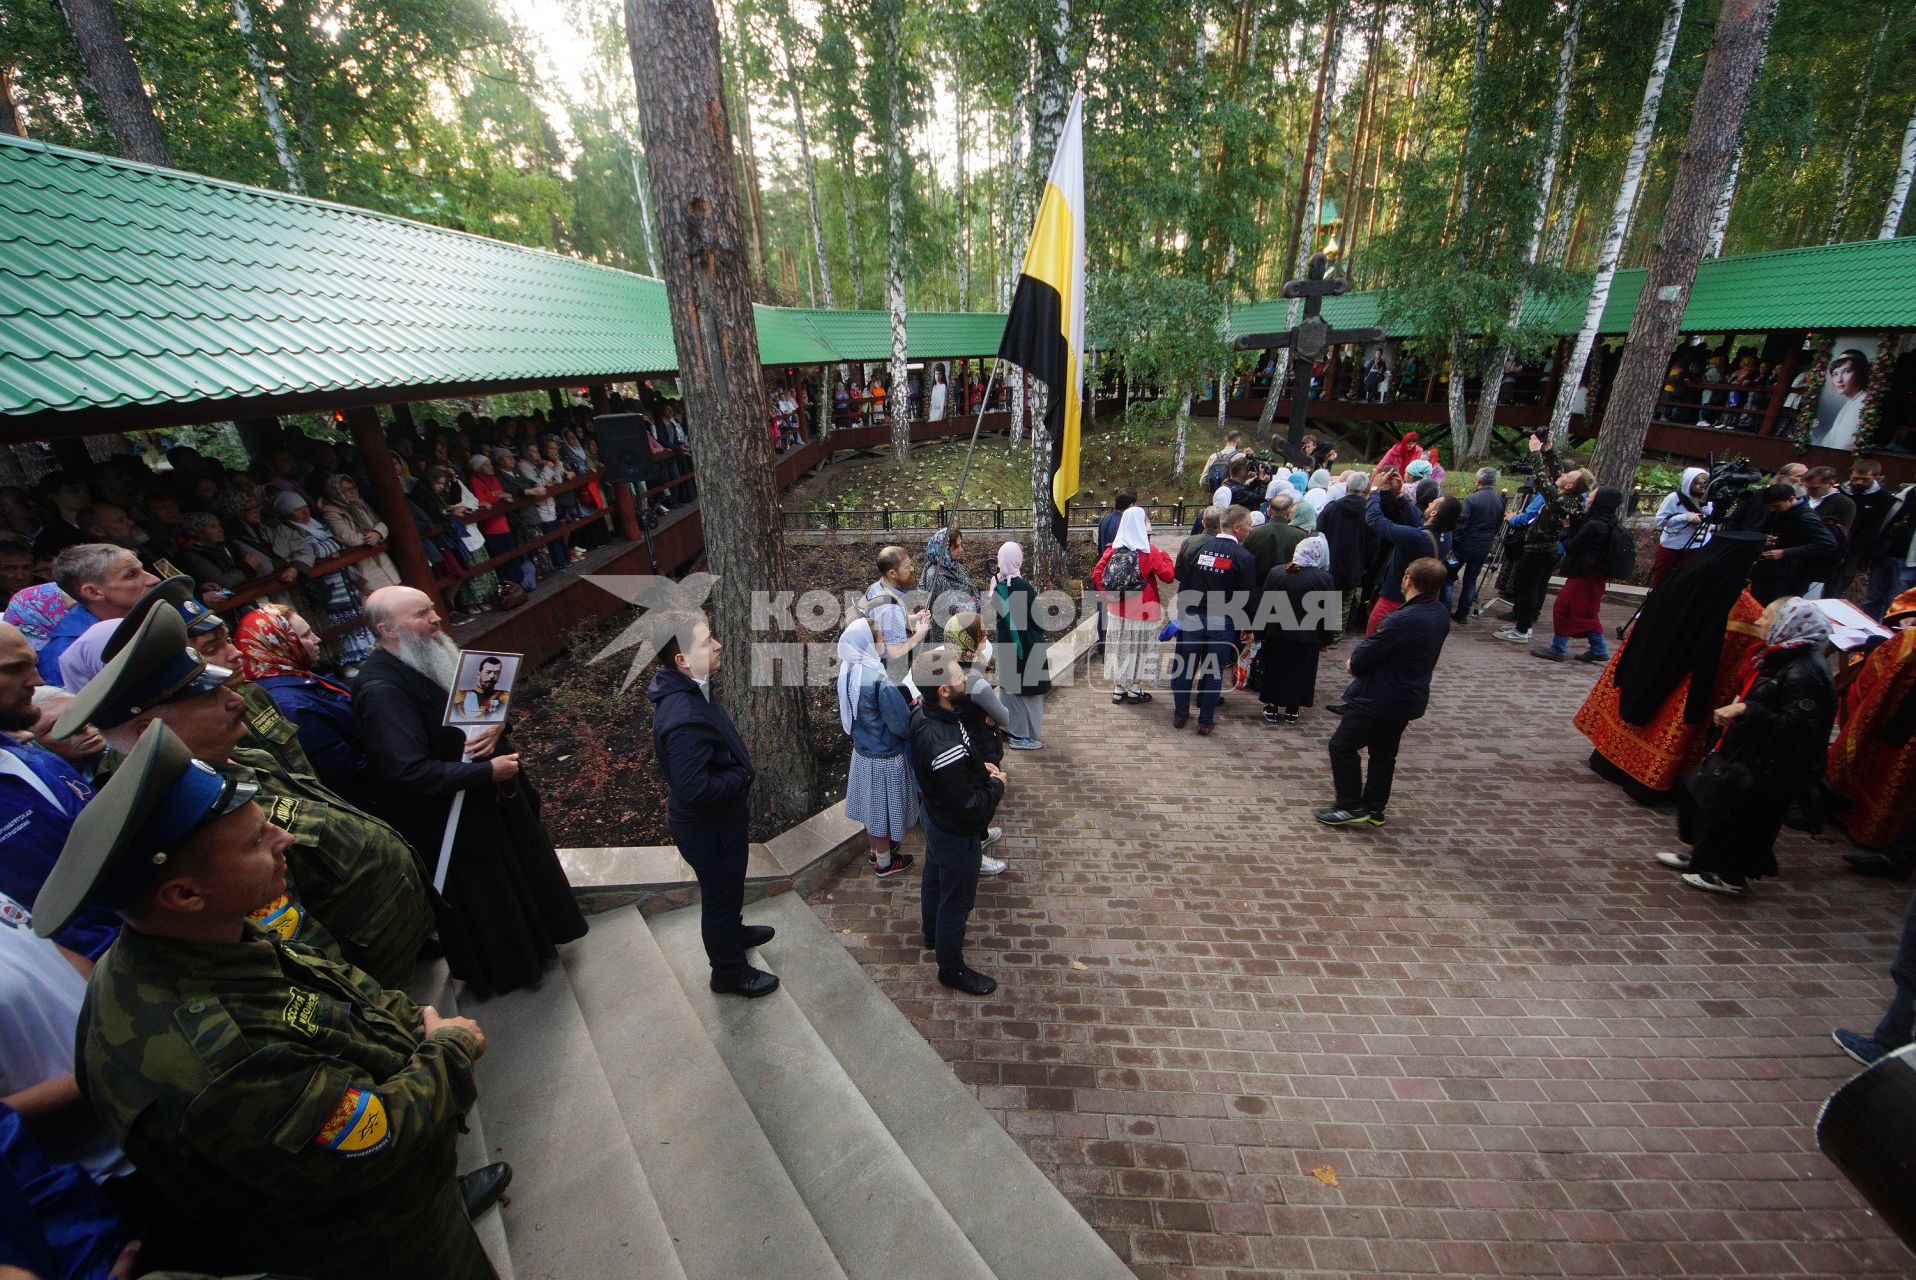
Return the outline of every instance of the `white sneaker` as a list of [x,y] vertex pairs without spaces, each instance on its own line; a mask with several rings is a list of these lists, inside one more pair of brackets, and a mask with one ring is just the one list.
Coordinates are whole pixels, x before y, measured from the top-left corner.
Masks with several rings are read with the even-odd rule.
[[1006,870],[1007,864],[1004,860],[984,854],[981,858],[980,876],[993,876],[1001,874]]
[[1746,891],[1745,886],[1733,884],[1722,879],[1714,873],[1685,873],[1681,879],[1687,884],[1702,891],[1729,896],[1743,896]]
[[1495,638],[1509,642],[1527,644],[1531,641],[1531,630],[1518,630],[1513,626],[1508,626],[1497,632]]
[[1691,861],[1691,855],[1683,852],[1664,851],[1656,854],[1656,861],[1666,867],[1679,870],[1687,870]]
[[990,826],[983,840],[981,847],[988,847],[1002,838],[1003,834],[1003,826]]

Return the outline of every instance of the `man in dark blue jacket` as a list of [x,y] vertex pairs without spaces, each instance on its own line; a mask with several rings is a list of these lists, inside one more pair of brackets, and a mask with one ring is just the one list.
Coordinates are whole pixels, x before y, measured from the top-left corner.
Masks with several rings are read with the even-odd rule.
[[[1409,722],[1422,716],[1427,706],[1431,675],[1452,626],[1440,596],[1448,576],[1444,564],[1432,556],[1411,562],[1400,583],[1406,603],[1387,617],[1352,653],[1346,667],[1355,678],[1345,693],[1343,717],[1328,746],[1336,794],[1334,806],[1314,812],[1317,821],[1333,826],[1383,826],[1400,739]],[[1359,751],[1370,750],[1370,775],[1366,782]]]
[[975,898],[982,857],[982,841],[1005,790],[1005,775],[986,755],[964,724],[963,705],[967,700],[965,673],[952,650],[937,648],[915,663],[914,680],[926,696],[910,720],[912,766],[923,798],[925,853],[922,877],[921,920],[926,948],[936,951],[940,984],[980,997],[997,990],[995,980],[969,967],[962,957],[966,926]]
[[1177,618],[1179,625],[1172,681],[1174,729],[1187,724],[1195,681],[1199,735],[1208,735],[1212,730],[1224,665],[1233,661],[1233,643],[1239,631],[1248,630],[1261,583],[1256,577],[1254,554],[1244,543],[1251,527],[1251,512],[1236,504],[1224,511],[1220,533],[1181,556],[1177,574]]
[[1379,595],[1367,620],[1366,635],[1374,633],[1382,621],[1404,604],[1405,596],[1401,584],[1410,564],[1419,558],[1435,557],[1438,547],[1436,539],[1424,529],[1422,511],[1404,494],[1404,477],[1393,467],[1383,467],[1372,477],[1372,494],[1366,508],[1366,526],[1390,552],[1379,586]]
[[1453,537],[1453,555],[1458,565],[1460,579],[1454,599],[1453,618],[1459,625],[1468,622],[1470,608],[1475,601],[1479,576],[1493,549],[1502,528],[1507,508],[1507,499],[1496,487],[1499,475],[1496,469],[1485,466],[1476,472],[1476,489],[1463,501],[1463,518]]
[[660,662],[646,692],[653,705],[652,725],[655,757],[668,786],[667,825],[676,845],[697,876],[701,898],[701,935],[711,968],[710,987],[715,992],[758,998],[777,990],[779,978],[750,965],[745,950],[770,942],[775,932],[771,926],[743,924],[742,911],[749,846],[749,805],[745,802],[756,775],[746,744],[722,708],[711,699],[710,681],[720,668],[720,647],[704,617],[688,616],[676,623],[660,649]]

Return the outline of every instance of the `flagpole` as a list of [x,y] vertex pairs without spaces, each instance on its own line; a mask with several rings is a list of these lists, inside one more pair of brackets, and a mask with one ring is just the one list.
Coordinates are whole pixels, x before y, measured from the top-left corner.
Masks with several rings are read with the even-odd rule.
[[969,470],[982,422],[982,418],[988,409],[991,390],[995,384],[1002,361],[995,359],[981,402],[981,407],[974,424],[974,428],[961,474],[960,482],[951,504],[953,512],[952,524],[958,523],[956,512],[967,482]]

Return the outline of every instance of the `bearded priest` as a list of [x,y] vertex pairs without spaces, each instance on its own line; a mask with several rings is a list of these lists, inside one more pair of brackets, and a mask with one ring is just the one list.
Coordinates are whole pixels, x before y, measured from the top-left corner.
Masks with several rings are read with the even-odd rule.
[[539,798],[502,723],[474,730],[472,738],[442,722],[460,656],[432,599],[414,588],[390,585],[371,594],[364,604],[379,647],[361,665],[354,689],[354,713],[381,792],[380,814],[405,834],[432,874],[437,865],[455,795],[464,794],[443,892],[434,908],[451,973],[478,999],[535,984],[560,945],[584,935],[587,927],[539,814]]

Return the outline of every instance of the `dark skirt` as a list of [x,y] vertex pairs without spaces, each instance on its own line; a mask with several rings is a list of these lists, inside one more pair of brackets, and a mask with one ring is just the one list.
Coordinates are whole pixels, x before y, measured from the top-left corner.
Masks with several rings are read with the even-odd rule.
[[1320,646],[1314,641],[1299,641],[1286,638],[1271,639],[1273,632],[1266,632],[1266,638],[1260,651],[1262,678],[1260,688],[1261,701],[1267,705],[1285,708],[1313,706],[1320,651]]
[[1604,626],[1600,613],[1607,581],[1605,575],[1599,573],[1582,575],[1567,579],[1555,599],[1552,616],[1553,635],[1563,637],[1578,637],[1603,633]]
[[1740,790],[1735,797],[1724,797],[1707,807],[1699,803],[1686,785],[1678,785],[1678,831],[1680,838],[1693,846],[1689,871],[1713,873],[1735,884],[1780,874],[1773,847],[1791,804],[1792,790],[1786,779],[1772,778]]
[[[559,945],[583,936],[587,927],[554,848],[536,814],[535,793],[522,774],[516,795],[494,797],[490,786],[469,793],[459,825],[438,923],[450,970],[480,999],[538,983]],[[421,853],[430,865],[437,865],[437,843]]]

